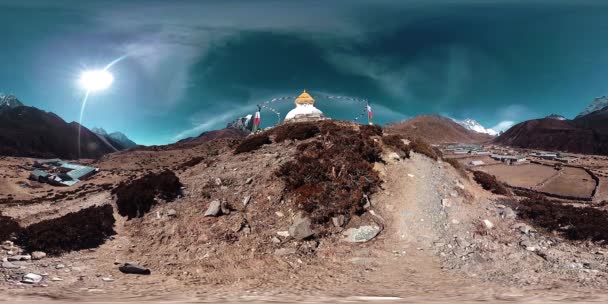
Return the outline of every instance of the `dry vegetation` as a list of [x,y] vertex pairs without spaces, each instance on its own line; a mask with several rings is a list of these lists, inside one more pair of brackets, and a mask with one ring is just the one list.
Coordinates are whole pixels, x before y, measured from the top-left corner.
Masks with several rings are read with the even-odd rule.
[[320,132],[320,130],[317,123],[305,122],[299,123],[292,123],[281,125],[276,127],[271,131],[275,136],[275,142],[282,142],[286,140],[304,140],[313,137]]
[[384,145],[390,147],[401,157],[409,158],[410,156],[410,147],[403,142],[403,138],[401,136],[397,135],[388,135],[381,138]]
[[253,151],[258,149],[262,146],[267,144],[271,144],[270,138],[267,133],[261,133],[263,134],[253,135],[248,137],[244,140],[237,146],[235,150],[235,154],[238,154]]
[[453,158],[444,158],[443,160],[447,163],[449,164],[456,169],[461,176],[468,179],[468,176],[465,169],[462,165],[457,159]]
[[298,208],[308,213],[315,224],[324,224],[329,222],[333,216],[344,215],[347,220],[354,215],[361,214],[364,210],[365,196],[375,192],[380,181],[371,164],[375,161],[380,160],[380,149],[369,136],[369,131],[365,136],[360,132],[348,127],[340,127],[333,124],[323,124],[320,129],[324,135],[321,139],[300,144],[297,148],[300,152],[294,159],[280,167],[276,174],[285,181],[285,195],[294,199]]
[[3,216],[0,212],[0,242],[6,240],[10,239],[11,236],[17,234],[21,229],[20,225],[13,219],[11,217],[5,216]]
[[29,226],[25,228],[18,234],[17,243],[29,252],[36,251],[42,251],[50,254],[57,255],[66,252],[97,247],[105,242],[107,238],[115,234],[113,227],[115,222],[113,215],[113,208],[109,205],[91,207],[57,218],[43,221]]
[[167,201],[173,201],[181,192],[182,185],[176,175],[171,170],[166,170],[160,173],[150,173],[134,181],[121,183],[117,188],[113,190],[117,197],[116,202],[120,216],[126,216],[130,219],[136,217],[140,217],[150,211],[151,207],[157,203],[157,198]]
[[434,160],[438,160],[439,156],[436,151],[433,147],[423,140],[419,138],[414,138],[416,139],[411,140],[410,145],[411,150],[415,151],[414,152],[422,154]]
[[555,201],[549,200],[526,199],[520,203],[519,209],[521,217],[529,221],[536,226],[547,230],[550,232],[555,232],[571,240],[577,240],[582,241],[589,240],[599,242],[603,242],[608,241],[608,212],[589,207],[576,207],[569,205],[565,205]]
[[483,189],[490,191],[495,194],[502,195],[509,195],[510,192],[508,190],[503,184],[497,181],[496,177],[487,173],[480,171],[474,171],[474,180],[483,187]]

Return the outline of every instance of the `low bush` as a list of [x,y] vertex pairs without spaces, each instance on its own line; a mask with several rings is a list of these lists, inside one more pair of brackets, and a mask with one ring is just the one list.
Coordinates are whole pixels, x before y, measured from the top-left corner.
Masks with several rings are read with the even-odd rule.
[[14,235],[18,234],[21,230],[21,228],[17,221],[10,217],[2,215],[2,213],[0,213],[0,242],[7,240],[8,240]]
[[121,183],[112,191],[118,197],[116,202],[120,216],[126,216],[130,219],[137,217],[141,217],[151,209],[157,202],[156,197],[168,201],[173,201],[181,192],[182,185],[177,176],[171,170],[166,170],[160,173],[150,173],[138,179],[128,182]]
[[434,160],[438,160],[439,157],[436,152],[430,144],[419,138],[414,138],[410,143],[410,147],[412,151],[422,154]]
[[296,155],[295,159],[282,165],[276,173],[285,183],[287,196],[293,197],[298,208],[308,213],[313,223],[320,224],[328,223],[333,216],[342,215],[348,218],[353,215],[360,214],[364,211],[365,200],[364,196],[375,192],[380,182],[379,178],[372,168],[372,162],[379,160],[380,150],[374,141],[349,127],[342,127],[332,124],[324,124],[320,127],[324,138],[315,141],[300,144],[297,148],[300,152]]
[[104,243],[107,238],[116,234],[113,228],[115,221],[113,214],[113,209],[111,205],[105,205],[90,207],[55,219],[45,220],[29,226],[25,228],[18,234],[17,243],[28,252],[37,251],[42,251],[52,255],[57,255],[66,252],[97,247]]
[[375,125],[360,125],[359,129],[361,134],[364,138],[367,138],[373,136],[382,136],[383,134],[383,129],[381,126],[377,125],[373,124]]
[[384,145],[388,146],[394,149],[396,153],[398,153],[400,157],[404,157],[409,158],[410,156],[410,147],[404,143],[402,137],[398,135],[388,135],[381,138]]
[[457,159],[453,158],[445,158],[444,161],[449,164],[456,169],[459,174],[464,177],[468,179],[468,176],[465,169],[462,165]]
[[238,145],[235,150],[235,154],[238,154],[253,151],[258,149],[262,146],[266,144],[271,144],[270,138],[267,133],[261,133],[263,134],[253,135],[249,136]]
[[320,130],[316,123],[306,122],[302,122],[298,123],[290,123],[277,126],[272,131],[275,136],[275,142],[282,142],[286,140],[304,140],[313,137],[320,132]]
[[490,191],[495,194],[502,195],[509,195],[510,193],[506,187],[496,179],[496,177],[487,173],[480,171],[474,171],[474,180],[483,187],[483,189]]
[[576,207],[569,205],[564,205],[558,202],[549,200],[543,200],[527,199],[519,203],[519,212],[522,218],[528,221],[532,224],[552,232],[556,232],[565,237],[571,240],[588,240],[600,242],[608,241],[608,212],[589,207]]

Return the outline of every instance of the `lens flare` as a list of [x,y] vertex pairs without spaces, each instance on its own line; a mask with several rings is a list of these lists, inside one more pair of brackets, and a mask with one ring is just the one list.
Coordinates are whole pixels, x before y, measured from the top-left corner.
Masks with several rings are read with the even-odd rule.
[[80,85],[85,89],[90,92],[100,91],[108,88],[112,83],[114,79],[113,75],[105,69],[103,70],[96,70],[86,71],[81,74],[80,81]]

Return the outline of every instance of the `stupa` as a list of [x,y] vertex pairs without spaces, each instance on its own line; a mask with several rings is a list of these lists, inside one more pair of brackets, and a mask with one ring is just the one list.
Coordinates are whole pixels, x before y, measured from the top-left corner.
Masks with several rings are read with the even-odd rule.
[[327,119],[321,111],[315,107],[315,99],[308,93],[304,90],[295,100],[295,108],[288,112],[285,118],[285,121],[303,121],[320,120]]

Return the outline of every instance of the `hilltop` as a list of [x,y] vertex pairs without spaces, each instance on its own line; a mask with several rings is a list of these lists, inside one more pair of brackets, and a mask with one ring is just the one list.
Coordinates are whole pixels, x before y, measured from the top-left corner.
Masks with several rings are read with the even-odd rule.
[[436,144],[441,143],[468,143],[485,142],[490,141],[493,137],[489,135],[470,130],[457,123],[451,119],[437,115],[421,115],[405,121],[398,123],[391,124],[386,127],[387,131],[397,133],[410,138],[421,138],[430,143]]

